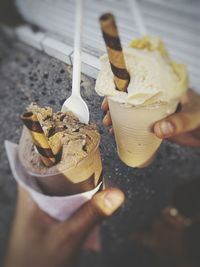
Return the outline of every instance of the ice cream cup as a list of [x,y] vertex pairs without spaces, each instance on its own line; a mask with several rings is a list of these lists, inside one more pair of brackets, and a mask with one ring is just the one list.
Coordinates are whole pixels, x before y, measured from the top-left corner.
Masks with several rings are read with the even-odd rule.
[[102,171],[102,165],[99,148],[99,142],[98,145],[84,158],[73,167],[71,168],[65,169],[64,165],[55,171],[54,173],[48,174],[33,173],[32,171],[28,169],[24,161],[23,155],[23,151],[19,150],[19,156],[20,162],[23,168],[28,175],[36,180],[39,186],[45,194],[55,196],[63,196],[72,195],[88,191],[93,189],[101,182],[103,178]]
[[177,100],[172,101],[169,103],[160,103],[144,106],[139,106],[135,107],[117,102],[112,98],[108,97],[109,106],[115,137],[117,147],[117,151],[120,158],[125,164],[131,167],[145,167],[149,165],[153,160],[160,145],[162,140],[155,136],[155,135],[152,131],[152,127],[154,123],[166,117],[175,112],[178,104]]

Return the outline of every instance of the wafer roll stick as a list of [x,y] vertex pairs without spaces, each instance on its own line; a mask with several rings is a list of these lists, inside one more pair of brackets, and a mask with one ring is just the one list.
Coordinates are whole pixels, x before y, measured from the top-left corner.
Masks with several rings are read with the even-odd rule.
[[103,36],[106,46],[109,59],[111,67],[114,77],[114,81],[117,89],[121,91],[127,91],[128,83],[129,85],[130,77],[128,71],[127,71],[124,57],[118,32],[114,16],[113,15],[109,13],[104,13],[100,18],[100,23]]
[[33,142],[37,149],[38,153],[39,153],[44,164],[49,167],[53,165],[59,161],[60,159],[61,153],[61,149],[55,156],[48,142],[48,140],[44,133],[44,132],[40,124],[36,115],[31,112],[24,112],[26,113],[22,114],[21,118],[25,126],[27,127],[31,134]]

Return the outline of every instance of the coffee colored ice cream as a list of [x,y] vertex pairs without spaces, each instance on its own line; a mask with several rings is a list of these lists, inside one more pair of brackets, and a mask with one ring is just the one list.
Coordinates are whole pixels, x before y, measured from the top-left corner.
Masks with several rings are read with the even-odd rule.
[[184,64],[180,64],[174,61],[170,58],[163,42],[158,37],[151,36],[147,36],[134,40],[130,43],[129,47],[124,49],[124,55],[127,69],[130,75],[130,81],[127,89],[127,93],[116,90],[113,78],[113,75],[107,54],[101,57],[101,68],[96,83],[95,91],[102,96],[108,96],[117,102],[129,104],[134,106],[147,105],[154,103],[159,103],[163,102],[168,103],[173,100],[179,100],[187,89],[188,85],[188,77],[186,67]]
[[[62,177],[65,177],[65,180],[72,184],[68,186],[70,193],[76,193],[76,190],[81,191],[81,189],[75,189],[77,188],[69,189],[75,184],[82,183],[93,176],[93,187],[97,185],[102,171],[101,161],[98,147],[100,140],[100,134],[99,134],[95,124],[89,124],[87,125],[80,122],[78,118],[73,115],[70,111],[65,113],[61,112],[54,113],[51,107],[46,107],[42,108],[35,104],[31,104],[27,109],[27,111],[36,114],[42,128],[47,138],[51,148],[56,154],[59,149],[61,154],[59,162],[50,167],[45,166],[41,159],[40,155],[34,145],[29,130],[25,127],[24,127],[19,146],[19,157],[22,164],[27,171],[35,176],[52,176],[62,174]],[[50,178],[47,178],[46,181],[50,181]],[[54,183],[56,187],[56,179]],[[88,190],[93,188],[89,187]]]

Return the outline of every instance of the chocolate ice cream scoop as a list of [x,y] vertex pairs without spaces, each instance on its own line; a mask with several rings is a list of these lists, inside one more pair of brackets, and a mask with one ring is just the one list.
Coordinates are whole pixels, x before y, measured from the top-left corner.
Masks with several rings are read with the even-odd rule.
[[50,107],[40,107],[36,104],[32,104],[27,108],[27,112],[31,112],[36,115],[50,147],[53,153],[56,154],[62,147],[62,151],[59,162],[50,167],[45,165],[41,159],[40,152],[35,145],[29,131],[25,127],[20,140],[19,157],[23,167],[32,177],[36,178],[39,183],[47,194],[59,195],[72,194],[86,191],[94,188],[98,184],[101,179],[102,168],[99,150],[100,134],[99,134],[95,124],[84,124],[79,121],[79,119],[70,112],[60,112],[54,113]]

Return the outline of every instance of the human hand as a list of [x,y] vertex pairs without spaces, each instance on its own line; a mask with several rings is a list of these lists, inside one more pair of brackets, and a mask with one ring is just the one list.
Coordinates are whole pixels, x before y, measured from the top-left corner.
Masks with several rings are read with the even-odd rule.
[[200,95],[199,95],[190,89],[182,98],[180,103],[180,107],[179,111],[156,123],[153,128],[154,132],[157,137],[164,139],[169,139],[179,144],[183,145],[187,145],[195,147],[200,147]]
[[105,113],[106,113],[103,119],[103,125],[106,127],[110,127],[109,129],[109,133],[112,134],[114,134],[114,131],[112,125],[112,121],[109,109],[109,106],[107,98],[105,97],[102,103],[101,108],[104,112]]
[[138,231],[133,233],[130,238],[133,243],[143,247],[154,252],[156,261],[158,266],[166,267],[170,266],[171,267],[193,267],[193,265],[188,265],[188,260],[184,242],[183,241],[184,233],[185,229],[181,218],[176,217],[171,215],[170,212],[176,209],[169,207],[165,207],[167,208],[163,209],[159,216],[153,220],[151,227],[149,230]]
[[160,262],[159,266],[166,267],[164,266],[177,267],[195,267],[200,266],[200,257],[199,253],[200,241],[200,193],[200,179],[196,178],[176,187],[175,191],[174,191],[169,205],[161,210],[160,214],[154,218],[151,225],[148,229],[135,232],[132,234],[130,239],[138,244],[150,249],[156,253],[157,258]]
[[121,206],[124,200],[124,194],[119,189],[109,188],[96,194],[92,199],[85,204],[66,221],[62,222],[58,222],[39,209],[25,189],[19,187],[18,192],[18,198],[15,217],[6,259],[6,267],[67,267],[74,266],[81,247],[92,229],[105,218],[109,216]]
[[[190,89],[182,98],[180,102],[180,107],[178,111],[170,116],[155,123],[153,127],[153,131],[158,138],[164,139],[168,139],[182,145],[187,145],[195,147],[200,147],[200,95],[199,95]],[[112,122],[109,110],[108,102],[105,97],[102,103],[102,108],[106,113],[102,123],[106,126],[111,126]],[[109,130],[110,133],[113,133],[113,129],[112,126]]]

